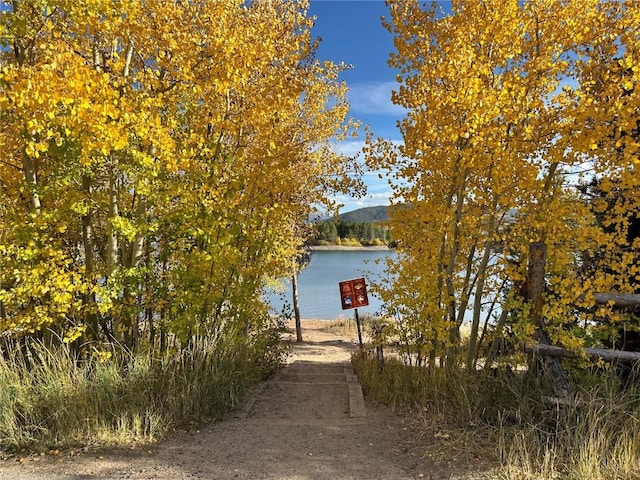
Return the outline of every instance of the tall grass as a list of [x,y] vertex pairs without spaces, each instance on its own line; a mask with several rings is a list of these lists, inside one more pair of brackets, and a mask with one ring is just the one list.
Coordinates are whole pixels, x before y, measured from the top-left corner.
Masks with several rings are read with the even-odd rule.
[[498,372],[495,376],[455,369],[410,367],[392,358],[387,360],[382,370],[375,358],[366,354],[354,355],[353,361],[366,395],[376,401],[409,409],[425,431],[450,431],[452,436],[463,437],[476,447],[473,453],[494,459],[496,468],[483,474],[486,478],[532,480],[553,479],[598,480],[613,479],[628,480],[640,478],[640,387],[622,389],[614,375],[597,382],[589,382],[591,387],[580,390],[572,401],[562,405],[550,403],[546,385],[534,376],[520,373]]
[[506,429],[502,432],[503,440],[501,450],[504,463],[499,479],[545,479],[549,478],[603,480],[615,479],[628,480],[640,478],[640,391],[638,387],[621,389],[614,376],[595,387],[578,393],[571,403],[555,407],[547,405],[540,414],[538,422],[525,425],[517,429]]
[[223,337],[151,362],[148,355],[117,352],[118,359],[101,362],[97,359],[79,359],[65,344],[52,347],[32,341],[27,351],[10,351],[0,358],[0,449],[6,453],[28,450],[34,451],[91,444],[114,445],[150,441],[162,436],[172,427],[193,425],[221,417],[226,412],[238,406],[249,386],[282,360],[283,350],[267,350],[270,346],[269,341],[262,339],[249,345],[237,338]]
[[[326,324],[321,330],[327,333],[338,335],[357,335],[357,326],[354,318],[346,317],[348,318],[343,318],[327,321]],[[373,337],[375,329],[379,327],[383,322],[380,318],[366,313],[359,316],[362,334],[366,337]]]

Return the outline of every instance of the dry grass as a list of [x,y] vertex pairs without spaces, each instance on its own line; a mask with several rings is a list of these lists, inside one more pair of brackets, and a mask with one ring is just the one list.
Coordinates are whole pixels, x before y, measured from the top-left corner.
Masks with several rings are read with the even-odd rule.
[[339,336],[346,336],[357,335],[356,323],[354,318],[349,319],[345,318],[341,318],[343,319],[338,319],[327,321],[325,326],[321,327],[321,331]]
[[[327,321],[326,320],[326,325],[322,327],[322,331],[333,334],[337,336],[357,336],[357,329],[355,317],[345,317]],[[363,341],[368,342],[373,338],[375,329],[379,325],[384,321],[379,318],[369,314],[361,314],[359,317],[361,326],[361,330],[363,337]]]
[[55,448],[66,448],[89,445],[128,445],[135,442],[148,442],[161,437],[172,427],[194,425],[219,417],[239,404],[247,388],[284,360],[278,332],[265,332],[265,335],[257,335],[249,342],[232,336],[216,338],[152,362],[148,355],[116,351],[113,357],[105,361],[90,357],[80,358],[65,345],[50,346],[34,341],[26,345],[29,355],[18,349],[0,354],[0,454],[23,452],[40,452]]
[[621,389],[616,377],[590,380],[588,389],[582,389],[575,404],[560,407],[549,404],[545,399],[545,385],[532,375],[520,372],[514,375],[493,377],[482,373],[455,369],[410,367],[395,359],[387,359],[382,370],[373,355],[365,353],[352,358],[366,395],[372,400],[408,410],[422,429],[427,455],[445,461],[453,459],[461,464],[476,465],[476,473],[482,471],[482,478],[509,480],[569,479],[574,480],[640,479],[640,387]]

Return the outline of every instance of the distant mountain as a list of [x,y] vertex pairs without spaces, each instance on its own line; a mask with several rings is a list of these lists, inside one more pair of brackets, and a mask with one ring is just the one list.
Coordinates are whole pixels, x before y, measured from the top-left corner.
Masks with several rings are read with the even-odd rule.
[[387,215],[388,206],[376,206],[372,207],[367,207],[344,213],[339,215],[339,219],[343,221],[356,222],[367,222],[365,223],[383,222],[388,221],[388,213]]

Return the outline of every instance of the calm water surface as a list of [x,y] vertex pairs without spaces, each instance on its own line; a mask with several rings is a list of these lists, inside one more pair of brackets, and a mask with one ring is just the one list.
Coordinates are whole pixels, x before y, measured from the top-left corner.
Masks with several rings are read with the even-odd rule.
[[[365,277],[368,285],[380,279],[384,272],[384,260],[390,256],[396,256],[395,252],[384,250],[336,250],[334,251],[312,251],[310,264],[298,275],[300,313],[302,318],[333,319],[340,317],[353,317],[353,310],[342,310],[338,285],[340,281],[361,277]],[[285,302],[292,306],[290,282],[286,282],[286,292],[279,294],[269,293],[268,298],[276,311],[280,311]],[[369,292],[369,306],[358,308],[358,314],[375,313],[381,308],[381,302]]]

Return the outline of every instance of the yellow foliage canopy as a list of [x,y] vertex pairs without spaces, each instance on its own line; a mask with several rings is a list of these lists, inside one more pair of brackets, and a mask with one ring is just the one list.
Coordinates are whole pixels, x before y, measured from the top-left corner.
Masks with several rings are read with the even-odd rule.
[[[391,1],[387,28],[394,34],[396,50],[388,63],[398,69],[399,88],[392,95],[393,102],[408,109],[399,125],[405,143],[398,147],[377,139],[369,141],[368,162],[371,167],[388,169],[398,181],[391,181],[398,207],[392,210],[392,233],[401,242],[402,263],[390,267],[398,273],[398,282],[383,294],[429,352],[458,344],[460,326],[467,310],[475,336],[481,317],[498,316],[499,308],[522,312],[521,297],[529,242],[545,241],[549,251],[546,317],[555,340],[572,347],[580,343],[573,305],[590,306],[593,291],[632,291],[640,281],[634,265],[639,261],[638,244],[629,245],[623,220],[639,214],[640,206],[638,163],[638,108],[640,104],[638,57],[640,8],[637,2],[582,0],[572,2],[499,0],[476,1],[454,0],[450,14],[414,1]],[[592,174],[604,179],[600,186],[614,204],[615,228],[604,228],[592,204],[581,198],[575,186],[590,179]],[[587,269],[583,252],[616,257],[619,263],[606,265],[610,271]],[[523,324],[513,326],[526,336],[533,333],[523,313]],[[620,256],[620,249],[635,253]]]
[[224,319],[244,322],[262,308],[259,296],[264,278],[286,275],[303,240],[299,228],[315,205],[326,203],[332,191],[346,191],[357,185],[348,176],[354,165],[333,151],[330,144],[350,129],[344,85],[336,79],[341,67],[317,59],[305,2],[224,0],[212,2],[120,1],[18,0],[0,19],[0,112],[0,224],[0,247],[13,253],[0,257],[0,329],[18,334],[47,327],[78,332],[78,325],[86,325],[88,338],[115,338],[130,345],[137,341],[141,319],[185,336],[217,328]]

